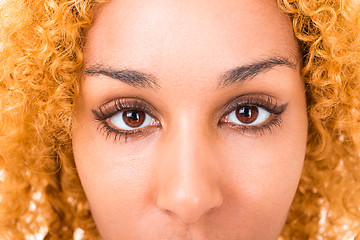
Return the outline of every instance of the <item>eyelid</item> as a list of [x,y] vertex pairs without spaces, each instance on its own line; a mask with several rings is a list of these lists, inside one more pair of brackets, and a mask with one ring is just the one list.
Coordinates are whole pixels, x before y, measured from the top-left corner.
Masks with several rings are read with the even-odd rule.
[[[97,129],[100,132],[104,134],[107,140],[112,134],[114,142],[124,138],[125,144],[129,138],[134,138],[139,139],[152,133],[153,133],[155,128],[161,128],[161,122],[158,114],[154,107],[153,107],[145,101],[139,98],[117,98],[119,99],[112,100],[99,106],[95,109],[92,109],[95,121],[99,122]],[[137,110],[142,111],[149,115],[152,118],[156,120],[159,124],[151,126],[146,126],[142,128],[138,128],[130,130],[123,130],[116,127],[111,124],[109,119],[118,114],[129,109],[130,110]]]
[[[128,136],[133,136],[133,134],[141,135],[145,130],[136,129],[134,130],[124,130],[124,131],[111,127],[107,122],[108,119],[121,112],[128,109],[131,110],[136,110],[143,111],[155,119],[160,123],[158,127],[162,128],[162,119],[155,108],[144,100],[136,97],[130,97],[126,98],[119,98],[103,104],[92,110],[95,120],[100,122],[98,129],[103,130],[107,137],[111,134],[115,133],[114,142],[123,135],[125,136],[125,143]],[[287,104],[278,105],[278,99],[269,95],[262,93],[253,93],[251,94],[246,94],[234,97],[227,102],[217,116],[218,125],[222,125],[222,119],[233,111],[238,107],[243,106],[254,106],[262,108],[275,116],[271,122],[271,126],[269,123],[253,126],[239,127],[243,125],[236,124],[237,126],[228,125],[232,127],[244,132],[250,129],[255,132],[256,131],[262,133],[267,128],[271,132],[272,126],[280,126],[281,122],[280,114],[285,111]]]
[[138,110],[143,111],[152,117],[155,118],[160,121],[161,120],[160,116],[155,108],[144,100],[140,98],[133,97],[129,97],[127,98],[120,98],[112,100],[106,103],[100,105],[95,109],[92,110],[96,120],[102,121],[112,117],[113,116],[118,113],[127,109],[134,110]]
[[[105,120],[111,117],[120,112],[120,110],[133,109],[144,111],[152,117],[156,119],[161,123],[162,122],[162,118],[156,109],[150,104],[146,101],[140,98],[136,97],[128,97],[124,98],[120,98],[112,100],[100,105],[95,109],[92,110],[96,120],[100,121]],[[288,104],[278,105],[278,99],[265,93],[258,92],[256,93],[249,93],[241,95],[236,96],[231,99],[226,103],[223,106],[216,116],[214,116],[216,120],[221,119],[229,114],[237,108],[243,104],[245,106],[252,105],[262,107],[271,113],[278,114],[282,113],[286,108]]]
[[288,104],[283,104],[279,105],[278,102],[280,101],[276,98],[267,94],[263,93],[248,93],[250,94],[246,94],[238,96],[237,96],[229,100],[224,106],[221,112],[222,114],[220,118],[222,118],[226,116],[236,109],[238,107],[244,105],[242,106],[247,106],[251,105],[259,107],[261,107],[269,112],[273,114],[280,114],[286,109],[287,105]]
[[[239,124],[239,125],[251,127],[264,125],[265,124],[271,120],[274,116],[275,114],[270,113],[270,112],[265,109],[261,107],[256,107],[258,110],[258,114],[256,118],[253,122],[249,123],[244,123],[237,119],[236,114],[237,109],[234,110],[225,116],[226,120],[227,123]],[[260,122],[259,121],[263,119],[266,115],[266,119]],[[235,119],[235,123],[234,121],[231,121],[231,119]],[[236,121],[240,122],[241,123],[236,123]]]

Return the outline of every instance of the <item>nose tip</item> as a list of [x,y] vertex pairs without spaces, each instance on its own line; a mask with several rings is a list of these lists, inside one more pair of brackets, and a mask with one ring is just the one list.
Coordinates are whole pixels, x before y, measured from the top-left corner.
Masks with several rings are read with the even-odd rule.
[[158,207],[171,215],[175,216],[177,218],[182,222],[186,224],[193,224],[197,222],[201,217],[213,211],[221,206],[223,202],[223,198],[219,188],[210,187],[211,183],[207,182],[208,186],[200,185],[196,186],[192,188],[184,188],[184,186],[179,185],[167,186],[165,191],[161,191],[158,195],[157,202]]

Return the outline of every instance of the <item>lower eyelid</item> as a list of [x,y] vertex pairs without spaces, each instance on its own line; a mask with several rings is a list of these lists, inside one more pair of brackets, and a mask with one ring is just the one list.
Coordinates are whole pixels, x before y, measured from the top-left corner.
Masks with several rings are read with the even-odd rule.
[[132,138],[141,139],[141,138],[149,135],[155,132],[154,130],[151,130],[151,128],[155,128],[155,126],[147,127],[131,130],[127,130],[123,131],[115,128],[110,125],[109,124],[107,120],[100,122],[97,128],[98,131],[104,135],[107,140],[113,134],[114,142],[122,140],[123,137],[125,141],[126,142],[128,138]]
[[239,124],[232,122],[229,121],[227,116],[226,116],[225,120],[224,120],[218,123],[222,124],[226,124],[224,123],[231,125],[238,126],[249,127],[247,128],[254,127],[258,127],[266,124],[272,120],[272,118],[276,117],[276,115],[274,114],[270,114],[270,115],[267,120],[261,123],[256,125],[244,124]]
[[[140,135],[146,136],[156,131],[150,129],[161,128],[161,125],[159,120],[151,114],[148,114],[153,118],[150,125],[141,128],[130,130],[121,130],[109,124],[109,119],[103,120],[96,119],[96,121],[100,122],[98,129],[101,129],[98,131],[103,131],[107,139],[111,134],[115,134],[115,140],[120,140],[121,136],[125,136],[125,141],[130,135],[132,139],[133,138],[138,138],[139,134]],[[232,128],[244,132],[252,132],[252,134],[258,132],[263,133],[267,128],[271,133],[273,128],[281,126],[281,122],[280,116],[286,108],[287,103],[283,105],[276,108],[281,109],[281,113],[270,113],[269,119],[262,123],[258,125],[242,125],[234,123],[234,124],[225,120],[225,117],[229,115],[229,113],[219,119],[218,125],[227,125]],[[265,107],[264,110],[269,111]],[[260,108],[264,107],[259,106]],[[275,119],[275,121],[272,120]]]
[[259,125],[242,125],[230,122],[219,122],[219,126],[222,127],[228,127],[237,131],[239,131],[243,134],[246,133],[250,133],[251,135],[255,135],[259,132],[262,136],[266,130],[271,134],[272,134],[274,129],[283,127],[282,126],[282,120],[280,116],[282,114],[271,114],[268,121]]

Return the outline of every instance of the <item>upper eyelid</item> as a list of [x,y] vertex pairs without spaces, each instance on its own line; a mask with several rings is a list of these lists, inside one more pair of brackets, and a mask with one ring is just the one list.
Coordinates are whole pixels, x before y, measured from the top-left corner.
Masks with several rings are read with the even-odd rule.
[[[244,103],[250,102],[249,99],[254,102],[254,101],[258,101],[260,103],[264,103],[257,107],[262,107],[266,110],[272,110],[268,109],[264,106],[268,101],[274,102],[273,106],[274,108],[278,107],[278,99],[274,97],[267,94],[259,93],[251,93],[249,94],[239,95],[232,98],[224,104],[224,105],[216,115],[215,118],[220,119],[235,110],[237,106],[241,105],[240,101],[243,100]],[[116,106],[121,101],[127,102],[131,104],[132,101],[137,103],[133,105],[141,105],[137,107],[124,108],[120,110],[135,109],[144,111],[152,117],[158,119],[161,123],[162,119],[158,111],[153,106],[143,99],[134,97],[135,98],[120,98],[112,100],[100,105],[95,109],[91,110],[94,114],[98,114],[99,110],[101,114],[108,109],[113,106],[108,106],[111,104],[118,109]],[[112,116],[120,112],[121,111],[113,111]],[[284,108],[281,112],[285,109],[287,104],[280,105]],[[110,118],[111,116],[107,117]]]
[[269,98],[275,101],[276,102],[278,102],[278,100],[277,98],[267,94],[259,93],[248,93],[250,94],[245,94],[236,96],[232,98],[225,104],[223,105],[225,106],[229,105],[234,102],[238,102],[238,100],[243,99],[243,98],[261,100],[265,98]]
[[[251,104],[251,102],[247,100],[255,101],[259,101],[258,102],[253,104],[256,106],[260,104],[258,103],[261,103],[259,107],[265,108],[265,110],[269,110],[271,111],[273,109],[267,109],[265,105],[269,101],[264,99],[271,99],[269,100],[273,103],[272,105],[275,109],[279,106],[278,102],[280,101],[276,98],[266,94],[261,94],[257,93],[255,94],[249,94],[237,96],[229,100],[224,106],[221,111],[223,116],[228,114],[235,110],[241,103],[240,100],[244,100],[245,98],[244,104]],[[287,108],[286,107],[287,104],[282,104],[283,108]]]
[[[159,119],[159,114],[158,114],[156,109],[150,104],[148,104],[145,100],[138,98],[119,98],[107,102],[98,106],[94,109],[92,110],[95,115],[95,112],[100,111],[102,114],[107,108],[108,113],[110,108],[112,112],[111,115],[113,115],[112,116],[124,110],[128,109],[132,110],[133,109],[144,111],[149,115],[158,119]],[[123,107],[122,106],[121,111],[119,111],[120,107],[119,106],[121,101],[123,101],[128,104],[134,103],[135,102],[136,103],[132,105],[138,105],[136,106]],[[109,119],[111,116],[108,116]]]

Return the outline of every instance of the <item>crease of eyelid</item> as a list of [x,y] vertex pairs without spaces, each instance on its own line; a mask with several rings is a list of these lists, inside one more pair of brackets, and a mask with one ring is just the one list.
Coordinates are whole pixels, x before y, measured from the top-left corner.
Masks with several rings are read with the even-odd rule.
[[98,106],[94,109],[92,109],[93,114],[95,115],[98,120],[104,120],[113,116],[116,114],[121,112],[127,109],[143,111],[150,115],[150,116],[154,118],[159,119],[159,116],[155,108],[148,104],[144,100],[137,98],[119,98],[103,104]]
[[237,107],[245,105],[254,105],[254,106],[263,108],[271,113],[276,114],[280,114],[286,110],[288,103],[280,104],[279,106],[278,102],[278,99],[277,99],[266,94],[256,93],[252,94],[248,94],[240,96],[237,96],[229,100],[224,106],[222,110],[223,114],[222,116],[228,115],[229,114],[237,108]]
[[[266,129],[271,136],[273,131],[276,127],[282,128],[282,122],[281,115],[285,109],[287,104],[283,104],[285,105],[279,106],[282,110],[281,113],[273,113],[269,120],[264,124],[257,125],[253,126],[242,125],[238,124],[234,124],[227,122],[219,121],[220,126],[227,125],[229,127],[241,132],[244,134],[250,134],[255,136],[257,135],[264,136]],[[158,128],[162,126],[160,125],[148,126],[140,129],[130,130],[123,130],[113,127],[105,120],[97,120],[99,123],[97,130],[105,135],[105,138],[108,139],[112,135],[114,135],[114,143],[121,140],[121,136],[124,136],[125,144],[129,138],[134,138],[138,139],[149,135],[152,131],[149,129]]]
[[[279,105],[277,99],[267,95],[256,93],[255,95],[253,94],[240,96],[236,96],[226,103],[220,112],[214,116],[214,120],[217,119],[222,119],[233,111],[238,107],[244,105],[248,105],[248,104],[263,108],[273,114],[277,115],[282,114],[285,110],[288,104],[287,103]],[[136,105],[142,105],[147,107],[140,107],[135,109],[143,111],[150,115],[150,117],[154,118],[161,122],[160,118],[153,109],[151,105],[148,105],[142,102],[144,100],[133,99],[127,100],[131,103],[124,102],[124,99],[115,99],[115,100],[99,106],[95,109],[92,109],[94,120],[99,121],[103,121],[117,114],[126,109],[131,108]],[[112,103],[115,101],[114,106],[116,108],[111,110],[108,104]],[[135,100],[136,104],[131,102]],[[217,123],[220,124],[221,121]]]

